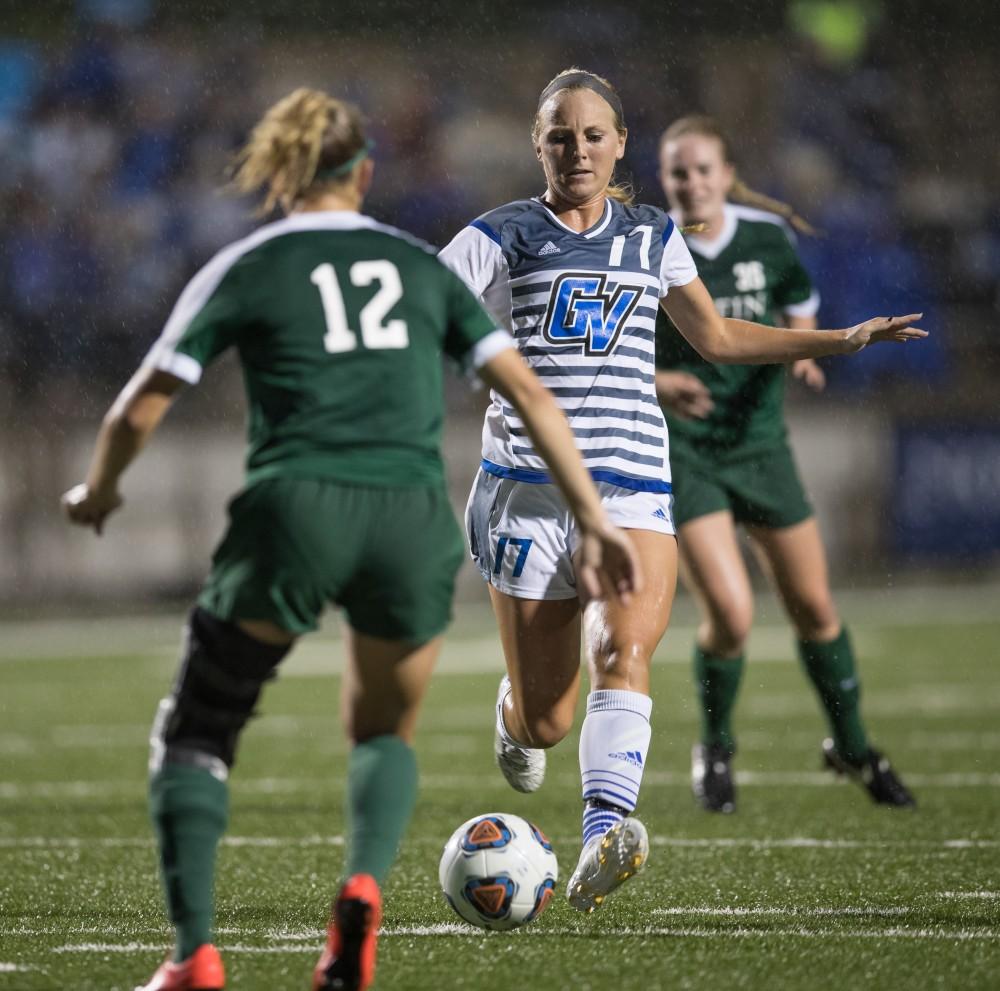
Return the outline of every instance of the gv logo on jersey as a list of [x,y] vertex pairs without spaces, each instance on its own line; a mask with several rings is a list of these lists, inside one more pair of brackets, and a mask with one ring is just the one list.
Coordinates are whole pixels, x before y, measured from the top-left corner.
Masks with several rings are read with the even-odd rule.
[[611,351],[629,316],[639,303],[644,291],[643,287],[618,284],[611,293],[607,288],[607,276],[603,274],[581,273],[564,273],[555,280],[552,287],[543,326],[543,334],[546,340],[554,344],[582,343],[586,355],[606,355]]

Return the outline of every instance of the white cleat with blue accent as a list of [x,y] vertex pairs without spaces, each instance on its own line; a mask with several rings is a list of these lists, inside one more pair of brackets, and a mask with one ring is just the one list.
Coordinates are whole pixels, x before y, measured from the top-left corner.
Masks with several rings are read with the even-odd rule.
[[538,790],[544,779],[546,767],[546,755],[544,750],[520,746],[509,737],[504,726],[502,713],[505,700],[511,689],[509,678],[505,675],[501,681],[498,692],[494,749],[496,762],[505,779],[512,788],[523,793],[530,793]]
[[601,836],[596,837],[584,848],[567,888],[567,897],[571,906],[580,911],[588,913],[600,908],[607,896],[644,867],[649,855],[649,843],[646,829],[637,818],[627,817],[612,826]]

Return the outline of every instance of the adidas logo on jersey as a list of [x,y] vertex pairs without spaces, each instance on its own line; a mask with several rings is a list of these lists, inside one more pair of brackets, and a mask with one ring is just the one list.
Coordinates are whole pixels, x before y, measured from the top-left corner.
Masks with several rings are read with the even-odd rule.
[[557,253],[561,253],[561,249],[552,242],[548,240],[538,252],[539,257]]
[[643,767],[643,760],[641,752],[637,751],[629,751],[625,752],[616,752],[607,754],[609,758],[621,760],[641,768]]

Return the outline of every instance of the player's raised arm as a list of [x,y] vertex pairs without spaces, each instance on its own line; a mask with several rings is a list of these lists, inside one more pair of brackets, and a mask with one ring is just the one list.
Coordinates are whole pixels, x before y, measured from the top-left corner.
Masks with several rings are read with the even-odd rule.
[[92,526],[100,535],[106,518],[123,504],[118,488],[119,478],[135,458],[164,417],[183,381],[172,374],[144,365],[131,378],[105,415],[96,442],[86,480],[67,491],[62,497],[62,505],[70,521],[82,526]]
[[685,285],[672,288],[668,296],[661,299],[661,305],[680,332],[704,359],[719,364],[766,364],[854,353],[873,343],[884,341],[901,343],[926,337],[927,332],[913,325],[923,314],[917,313],[904,316],[874,318],[848,329],[820,331],[772,327],[719,315],[709,294],[699,278]]
[[478,368],[478,373],[484,382],[509,400],[523,421],[535,448],[548,465],[554,480],[562,492],[581,530],[580,553],[580,575],[589,595],[598,599],[610,594],[616,595],[624,602],[643,585],[638,558],[625,532],[610,524],[594,484],[580,457],[574,437],[565,416],[550,393],[513,348],[507,348]]

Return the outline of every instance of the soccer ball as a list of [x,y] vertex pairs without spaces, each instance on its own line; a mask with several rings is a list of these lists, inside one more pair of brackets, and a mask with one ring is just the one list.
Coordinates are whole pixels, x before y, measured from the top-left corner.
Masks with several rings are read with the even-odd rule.
[[553,894],[558,875],[557,861],[548,838],[533,824],[518,816],[505,813],[487,813],[470,819],[455,830],[444,849],[439,868],[439,880],[446,899],[460,917],[473,925],[492,930],[510,930],[532,921],[546,908]]

